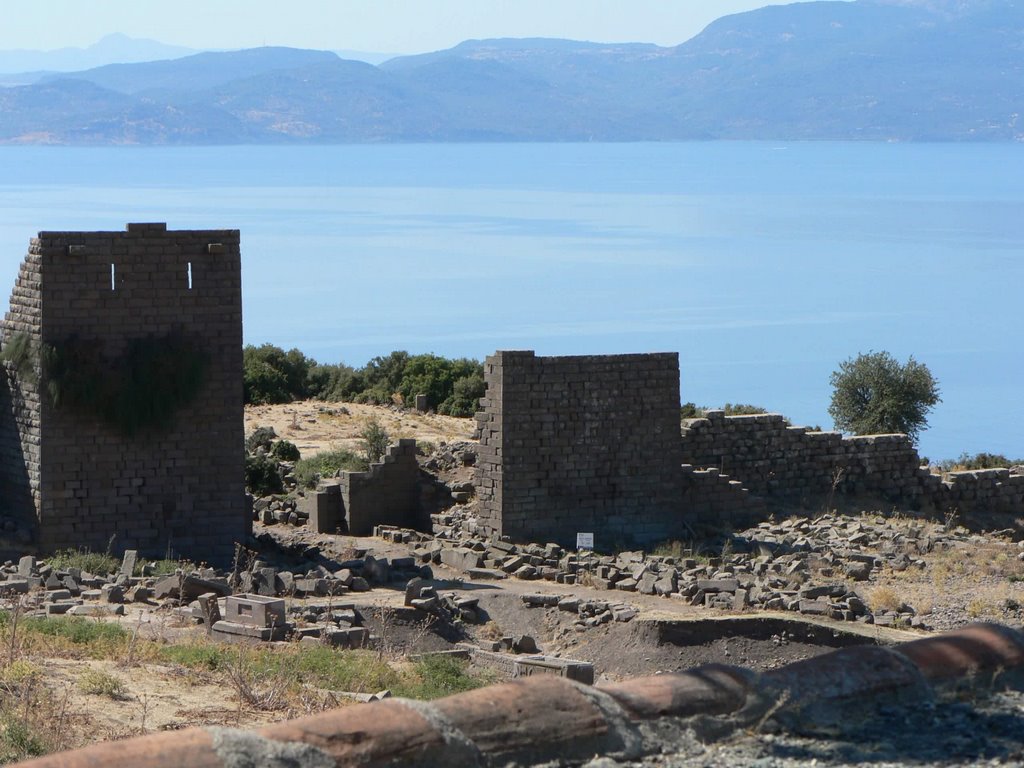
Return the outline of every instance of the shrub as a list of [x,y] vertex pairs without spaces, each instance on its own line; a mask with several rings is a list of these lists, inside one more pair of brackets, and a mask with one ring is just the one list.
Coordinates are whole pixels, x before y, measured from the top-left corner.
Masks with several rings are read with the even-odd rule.
[[707,409],[692,402],[687,402],[680,407],[680,419],[702,418],[705,414]]
[[7,339],[0,350],[0,360],[13,365],[20,379],[29,385],[37,382],[36,366],[37,358],[29,334],[22,331],[13,334]]
[[358,471],[366,471],[369,467],[369,463],[366,458],[346,449],[333,449],[335,450],[320,453],[308,458],[302,459],[296,463],[294,471],[297,483],[302,487],[310,489],[315,488],[320,479],[336,475],[339,470]]
[[385,404],[395,402],[412,403],[416,395],[425,394],[437,412],[457,416],[471,416],[477,409],[479,399],[485,392],[482,363],[468,358],[449,359],[432,354],[411,355],[405,351],[394,351],[385,356],[376,356],[358,371],[342,363],[330,365],[321,364],[294,349],[287,352],[271,343],[259,346],[247,345],[243,351],[245,402],[251,404],[283,403],[310,397],[322,400]]
[[386,453],[390,443],[390,437],[388,433],[376,418],[371,418],[360,433],[368,463],[378,462]]
[[0,762],[4,763],[15,762],[31,757],[37,757],[47,753],[49,748],[43,735],[35,731],[27,721],[14,712],[6,712],[0,719]]
[[487,387],[482,375],[478,372],[455,379],[452,394],[437,408],[437,412],[451,416],[466,417],[472,416],[479,408],[479,401],[486,393]]
[[261,449],[266,452],[270,451],[273,442],[277,437],[275,430],[271,427],[258,427],[246,438],[245,445],[246,452],[250,454],[255,454]]
[[263,455],[248,455],[245,461],[245,486],[254,496],[261,497],[283,492],[283,482],[276,461]]
[[124,683],[115,676],[97,669],[89,669],[82,674],[78,681],[78,688],[85,694],[105,696],[114,699],[124,698],[126,691]]
[[740,404],[726,403],[723,407],[726,416],[754,415],[767,413],[768,411],[761,407],[749,404]]
[[105,576],[118,570],[120,561],[108,553],[93,552],[85,548],[78,549],[65,549],[56,551],[51,557],[47,559],[48,564],[56,570],[66,570],[73,568],[96,575]]
[[947,471],[960,471],[1000,468],[1006,468],[1024,463],[1024,460],[1012,460],[1003,455],[983,452],[971,455],[964,452],[955,460],[941,462],[941,468]]
[[315,364],[309,371],[307,382],[310,397],[327,401],[350,400],[365,388],[364,378],[351,367],[340,363],[333,365]]
[[270,454],[272,457],[280,461],[286,461],[291,462],[298,461],[301,457],[299,449],[294,444],[287,440],[281,440],[273,444]]

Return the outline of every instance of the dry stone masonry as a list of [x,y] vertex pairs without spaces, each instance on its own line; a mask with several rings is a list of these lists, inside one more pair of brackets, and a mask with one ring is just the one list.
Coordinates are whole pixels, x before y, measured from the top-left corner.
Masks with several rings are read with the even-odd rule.
[[370,536],[377,525],[390,525],[402,527],[425,527],[420,502],[420,474],[415,439],[403,438],[388,447],[386,453],[365,472],[340,471],[337,479],[322,481],[316,491],[303,498],[299,511],[310,521],[311,528],[318,533],[335,533],[342,529],[355,536]]
[[[129,224],[124,232],[41,232],[32,242],[17,279],[2,329],[7,380],[0,401],[0,467],[7,521],[46,550],[83,546],[103,551],[115,535],[115,546],[164,556],[169,551],[195,559],[228,560],[249,529],[243,482],[243,417],[241,293],[239,234],[237,230],[168,231],[165,224]],[[101,413],[88,413],[54,400],[53,383],[41,362],[48,350],[64,350],[61,362],[73,377],[86,352],[94,357],[94,368],[158,347],[162,342],[195,352],[192,364],[201,368],[196,392],[158,427],[142,423],[138,429],[120,429]],[[184,379],[180,364],[159,368],[166,358],[143,360],[160,384]],[[145,402],[146,385],[137,383],[113,399],[117,408],[138,397],[140,412],[162,406]]]
[[521,541],[540,540],[575,546],[577,532],[599,531],[609,545],[615,540],[651,542],[681,535],[680,501],[682,456],[679,435],[679,365],[676,353],[569,357],[538,357],[528,351],[498,352],[484,362],[488,389],[479,414],[480,444],[476,481],[480,502],[480,522],[499,534]]
[[897,434],[846,437],[834,432],[817,432],[789,424],[781,414],[762,414],[726,417],[722,411],[709,411],[705,418],[686,420],[682,432],[683,460],[697,467],[714,468],[737,479],[753,495],[766,501],[769,509],[785,510],[795,503],[805,507],[827,508],[840,496],[880,498],[905,510],[918,510],[943,516],[955,514],[971,523],[990,515],[1020,514],[1024,509],[1024,475],[1013,475],[1008,468],[947,473],[944,477],[929,472],[907,435]]
[[504,351],[485,361],[486,396],[477,415],[480,443],[475,481],[478,498],[476,525],[492,534],[519,542],[546,541],[573,547],[578,532],[595,532],[599,549],[648,544],[675,538],[693,539],[701,530],[749,527],[773,513],[786,514],[798,508],[820,511],[833,508],[844,497],[982,525],[1024,513],[1024,477],[1005,468],[934,475],[925,467],[908,436],[897,434],[849,437],[791,425],[779,413],[728,417],[721,411],[709,411],[704,418],[685,420],[679,436],[679,370],[677,354],[564,357],[538,357],[528,351]]

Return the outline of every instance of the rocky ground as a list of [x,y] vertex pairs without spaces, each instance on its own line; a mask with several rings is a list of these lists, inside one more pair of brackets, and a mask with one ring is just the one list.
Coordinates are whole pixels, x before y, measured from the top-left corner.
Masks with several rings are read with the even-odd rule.
[[669,752],[639,761],[620,762],[607,758],[597,758],[587,764],[587,768],[616,768],[625,764],[641,768],[732,768],[737,765],[764,768],[820,768],[826,766],[857,766],[861,768],[920,768],[935,766],[1024,766],[1024,695],[1016,691],[1005,691],[965,701],[955,699],[928,703],[916,709],[892,707],[882,712],[882,717],[848,725],[842,732],[828,737],[808,737],[782,732],[761,732],[755,729],[741,731],[722,740],[709,742],[692,735]]
[[[421,463],[439,507],[432,534],[384,528],[373,539],[312,533],[284,499],[267,499],[246,548],[232,570],[192,568],[161,577],[129,564],[109,574],[93,574],[28,557],[0,566],[0,592],[25,615],[78,615],[123,625],[143,638],[170,645],[205,636],[212,592],[221,611],[228,593],[250,593],[286,599],[293,642],[327,643],[341,649],[365,644],[395,656],[464,649],[532,652],[593,663],[598,682],[675,671],[714,661],[765,670],[849,644],[896,643],[983,619],[1019,626],[1024,598],[1024,550],[1015,531],[967,532],[953,520],[926,521],[880,512],[794,514],[701,542],[666,542],[652,552],[576,553],[546,542],[519,544],[493,541],[477,529],[471,490],[473,448],[469,421],[362,406],[309,403],[248,410],[247,429],[268,425],[307,454],[339,446],[358,448],[358,433],[375,417],[396,437],[415,437],[422,442]],[[881,720],[852,724],[842,733],[813,738],[749,728],[719,741],[694,737],[672,753],[645,760],[643,766],[1021,764],[1024,698],[1002,692],[982,701],[944,701],[912,711],[894,708]],[[52,691],[65,691],[64,708],[78,732],[104,739],[204,723],[253,725],[281,714],[242,708],[224,682],[169,665],[65,656],[38,665]],[[96,698],[69,684],[91,670],[114,672],[126,682],[131,696]],[[598,757],[591,768],[610,768],[615,762]]]

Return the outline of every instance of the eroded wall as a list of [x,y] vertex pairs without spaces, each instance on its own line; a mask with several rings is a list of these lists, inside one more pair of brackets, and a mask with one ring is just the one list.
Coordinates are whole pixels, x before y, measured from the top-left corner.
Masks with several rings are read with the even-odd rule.
[[714,467],[741,482],[753,494],[766,500],[769,508],[784,510],[794,504],[812,508],[825,508],[841,497],[869,497],[883,500],[905,511],[912,510],[943,516],[956,513],[968,522],[990,515],[1024,514],[1024,475],[1011,475],[1007,469],[956,472],[941,476],[929,472],[907,435],[898,434],[845,437],[835,432],[812,432],[804,427],[790,426],[780,414],[763,414],[727,417],[720,411],[710,411],[705,418],[686,421],[682,433],[683,460],[697,467]]

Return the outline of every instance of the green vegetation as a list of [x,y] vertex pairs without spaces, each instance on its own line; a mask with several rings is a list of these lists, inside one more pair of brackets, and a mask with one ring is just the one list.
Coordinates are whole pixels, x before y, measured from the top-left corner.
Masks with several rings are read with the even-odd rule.
[[375,357],[358,370],[344,364],[330,365],[319,364],[296,349],[286,351],[268,343],[258,347],[247,345],[243,353],[246,402],[254,404],[281,403],[310,398],[325,400],[388,404],[394,403],[411,404],[418,393],[427,395],[429,404],[439,413],[456,416],[471,416],[477,409],[478,400],[485,392],[482,363],[465,358],[450,359],[431,354],[411,355],[405,351],[393,351],[389,355]]
[[270,452],[273,442],[277,437],[276,433],[272,427],[258,427],[245,439],[245,448],[247,453],[251,454],[256,453],[261,450],[265,452]]
[[20,379],[28,384],[33,384],[37,381],[36,362],[36,355],[29,334],[23,331],[12,334],[5,342],[0,350],[0,360],[13,365]]
[[296,463],[294,473],[298,486],[310,489],[315,488],[320,479],[336,475],[339,470],[358,471],[365,471],[369,469],[369,461],[365,457],[348,450],[338,448],[333,450],[320,453],[312,457],[300,460]]
[[5,707],[3,712],[0,716],[0,763],[4,764],[21,761],[33,757],[39,757],[52,751],[46,741],[28,721],[27,717],[15,709],[9,709]]
[[740,404],[726,403],[720,408],[712,408],[705,406],[698,406],[692,402],[687,402],[681,406],[680,413],[680,417],[684,419],[704,417],[709,410],[723,410],[726,416],[751,415],[768,413],[767,410],[761,407],[748,404]]
[[57,570],[66,570],[70,568],[76,568],[82,571],[97,575],[105,576],[118,570],[121,562],[109,553],[103,553],[93,552],[85,548],[57,550],[46,562]]
[[830,381],[833,387],[833,395],[828,410],[838,429],[856,434],[905,433],[916,443],[920,430],[927,427],[927,415],[934,405],[941,401],[937,382],[927,367],[910,357],[906,364],[901,364],[887,352],[860,354],[841,363],[838,369],[832,373]]
[[263,454],[246,455],[245,462],[245,488],[256,497],[266,496],[284,492],[283,480],[278,470],[277,462]]
[[997,468],[1004,468],[1024,464],[1024,459],[1012,460],[1001,454],[995,454],[984,452],[971,455],[964,452],[957,459],[941,462],[940,468],[946,471],[964,471]]
[[88,669],[78,679],[78,689],[86,694],[104,696],[114,699],[124,698],[126,694],[126,688],[122,680],[111,674],[95,669]]
[[70,409],[88,417],[104,421],[124,434],[133,435],[144,429],[162,430],[170,426],[176,413],[195,398],[203,386],[208,362],[206,355],[196,343],[178,335],[148,337],[132,340],[122,354],[112,357],[103,353],[98,342],[71,337],[53,345],[45,345],[41,353],[42,366],[49,396],[55,407]]
[[384,428],[376,418],[371,418],[360,433],[367,459],[369,463],[377,462],[386,454],[390,441],[390,436]]
[[474,689],[490,683],[490,680],[471,674],[466,661],[445,655],[429,655],[416,662],[409,675],[391,688],[396,695],[412,699],[429,700]]
[[283,403],[309,397],[309,369],[316,364],[297,349],[286,351],[271,344],[264,344],[258,347],[247,345],[243,351],[244,391],[245,403],[260,404]]
[[282,439],[273,444],[270,453],[272,457],[280,461],[286,461],[291,462],[298,461],[301,457],[300,451],[295,444],[287,440]]
[[165,646],[159,650],[162,660],[204,672],[227,672],[242,667],[249,675],[262,680],[277,678],[303,682],[323,689],[358,692],[374,692],[389,688],[395,695],[418,699],[433,699],[476,688],[489,683],[489,679],[471,674],[465,662],[445,656],[428,656],[408,667],[400,667],[380,658],[376,652],[368,650],[335,650],[325,645],[295,646],[284,649],[252,647],[242,648],[199,641],[189,644]]

